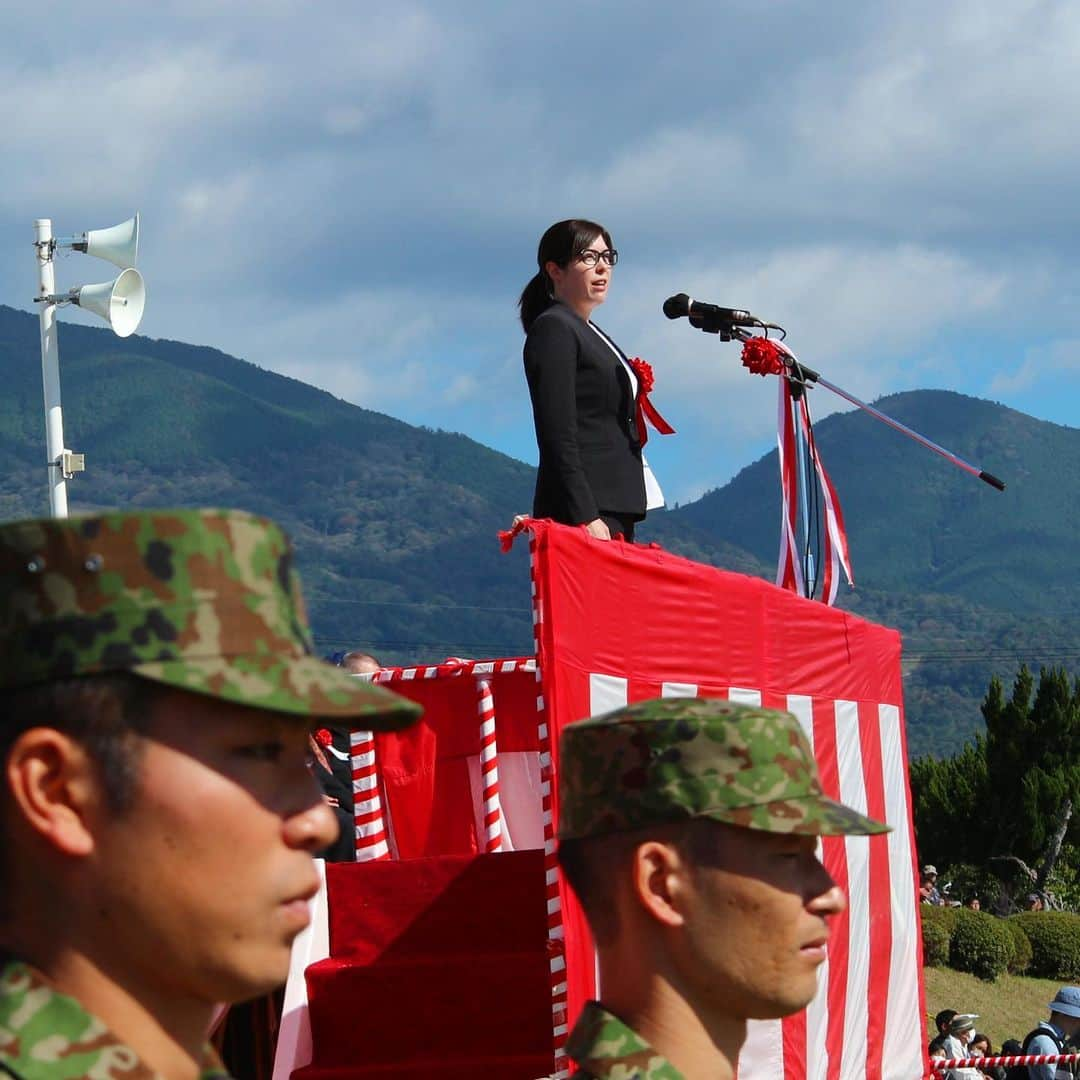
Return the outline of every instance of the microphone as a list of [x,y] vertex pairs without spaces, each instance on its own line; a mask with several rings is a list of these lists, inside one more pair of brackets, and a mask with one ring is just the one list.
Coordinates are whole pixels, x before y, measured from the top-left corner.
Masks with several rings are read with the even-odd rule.
[[765,325],[761,320],[749,312],[744,310],[727,308],[692,300],[686,293],[680,293],[667,299],[663,305],[663,313],[670,319],[688,317],[693,325],[708,332],[716,333],[737,326],[759,327]]

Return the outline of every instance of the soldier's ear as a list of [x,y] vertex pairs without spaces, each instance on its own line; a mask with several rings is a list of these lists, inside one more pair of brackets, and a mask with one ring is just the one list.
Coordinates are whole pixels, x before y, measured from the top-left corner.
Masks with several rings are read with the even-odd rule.
[[78,858],[90,854],[94,847],[92,823],[95,809],[102,803],[98,771],[82,746],[69,736],[52,728],[37,727],[29,729],[16,738],[8,754],[4,769],[4,777],[16,820],[16,829],[37,838],[52,847],[59,854]]
[[685,920],[682,903],[687,866],[684,858],[674,844],[656,840],[648,840],[639,844],[634,851],[632,871],[634,898],[650,917],[667,927],[681,926]]

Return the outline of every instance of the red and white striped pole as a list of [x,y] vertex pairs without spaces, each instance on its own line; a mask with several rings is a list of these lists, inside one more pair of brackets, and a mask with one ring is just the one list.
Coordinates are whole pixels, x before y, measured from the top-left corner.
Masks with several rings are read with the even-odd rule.
[[[542,689],[542,674],[538,658],[536,667],[539,757],[545,857],[545,893],[547,916],[549,973],[550,977],[554,1060],[553,1080],[563,1080],[569,1076],[565,1046],[569,1035],[568,1016],[568,987],[565,957],[565,945],[553,811],[554,795],[552,785],[554,774],[552,755],[552,741]],[[536,537],[532,533],[529,544],[533,610],[535,654],[539,657],[539,635],[543,617],[543,605],[537,593],[536,560]]]
[[353,782],[356,862],[389,859],[390,855],[383,812],[379,795],[374,736],[371,731],[354,731],[349,734]]
[[491,680],[480,678],[477,682],[480,725],[480,754],[485,842],[485,853],[500,852],[503,848],[502,824],[494,702]]

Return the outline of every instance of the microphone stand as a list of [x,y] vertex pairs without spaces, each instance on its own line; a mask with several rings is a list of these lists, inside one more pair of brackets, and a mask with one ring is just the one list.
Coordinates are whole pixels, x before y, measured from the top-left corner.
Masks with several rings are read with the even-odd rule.
[[[782,349],[782,358],[787,368],[786,378],[795,386],[804,389],[810,385],[820,385],[909,438],[946,459],[959,468],[978,478],[999,491],[1004,491],[1007,484],[994,475],[972,464],[821,376],[818,372],[806,366]],[[739,326],[726,326],[721,332],[721,340],[737,339],[744,342],[756,335]]]

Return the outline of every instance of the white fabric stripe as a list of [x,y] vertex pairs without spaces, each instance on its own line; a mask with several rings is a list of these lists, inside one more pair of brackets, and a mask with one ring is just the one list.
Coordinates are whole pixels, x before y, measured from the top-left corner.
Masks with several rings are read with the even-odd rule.
[[621,677],[594,673],[589,675],[590,695],[590,715],[594,716],[602,714],[624,706],[628,703],[628,679]]
[[797,719],[812,748],[814,744],[812,698],[802,695],[788,694],[786,700],[786,707]]
[[[357,816],[370,814],[379,812],[382,808],[380,799],[377,792],[372,798],[354,802],[354,814]],[[354,795],[359,793],[354,784]]]
[[747,1027],[747,1038],[740,1052],[738,1062],[738,1076],[747,1080],[779,1080],[784,1077],[782,1026],[779,1020],[749,1020]]
[[893,828],[887,839],[889,853],[892,939],[887,1015],[883,1043],[883,1080],[898,1080],[918,1074],[921,1068],[923,1036],[919,998],[916,940],[919,924],[916,912],[915,887],[908,810],[908,795],[904,769],[899,710],[895,705],[880,704],[878,710],[884,780],[886,820]]
[[760,690],[749,689],[737,687],[729,687],[728,699],[733,702],[755,706],[761,706],[761,694]]
[[385,834],[385,825],[381,818],[371,822],[358,824],[355,827],[355,833],[357,838],[367,838]]
[[314,862],[319,878],[319,890],[310,905],[311,922],[293,941],[272,1073],[273,1080],[290,1080],[293,1071],[311,1063],[312,1057],[312,1044],[305,972],[309,965],[329,957],[328,905],[324,861],[317,858]]
[[[829,1056],[827,1043],[829,965],[828,956],[817,971],[817,991],[806,1011],[806,1043],[805,1048],[806,1080],[825,1080],[828,1074]],[[822,853],[822,846],[819,838],[817,852],[820,861]]]
[[[869,904],[869,842],[866,836],[845,837],[848,874],[849,926],[848,968],[843,1043],[841,1050],[841,1077],[845,1080],[865,1077],[867,1052],[866,1004],[868,1000],[870,935]],[[835,703],[836,740],[840,794],[840,802],[866,814],[867,804],[858,721],[858,705],[854,702],[840,700]]]
[[664,698],[693,698],[698,696],[698,686],[695,684],[689,684],[669,682],[663,682],[661,688],[661,696]]
[[[805,1056],[806,1064],[806,1080],[824,1080],[828,1073],[829,1056],[826,1041],[828,1018],[828,958],[818,970],[817,980],[818,992],[807,1007]],[[789,694],[786,699],[786,708],[796,717],[812,748],[814,744],[813,717],[813,701],[809,696]],[[817,854],[820,861],[822,855],[822,845],[819,837],[817,845]]]
[[358,845],[356,851],[356,861],[373,861],[385,857],[389,855],[389,849],[386,841],[382,841],[372,847]]
[[[780,1020],[750,1020],[747,1026],[747,1038],[739,1054],[738,1075],[752,1080],[768,1078],[780,1078],[784,1076],[783,1044],[783,1032]],[[761,706],[761,690],[733,686],[728,689],[728,701],[755,706]]]

